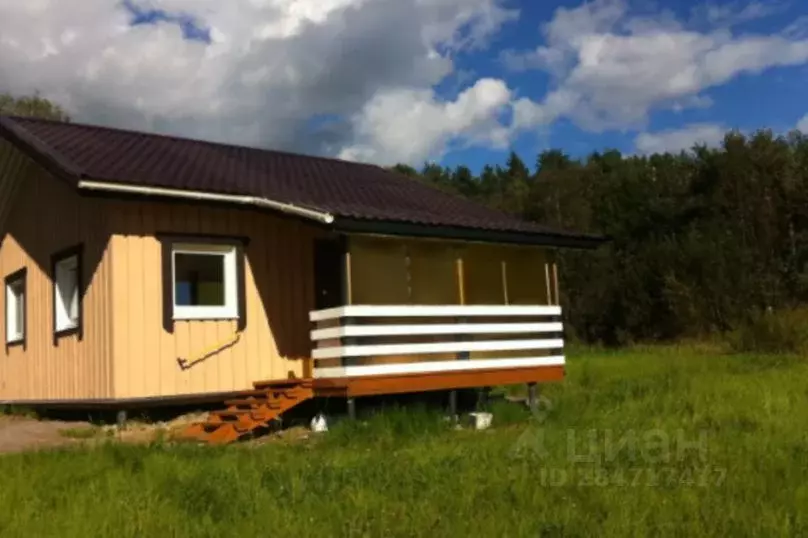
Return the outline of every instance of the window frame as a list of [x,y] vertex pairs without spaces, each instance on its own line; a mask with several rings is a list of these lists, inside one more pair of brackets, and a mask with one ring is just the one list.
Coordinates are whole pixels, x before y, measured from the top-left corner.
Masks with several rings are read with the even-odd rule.
[[[238,279],[236,263],[236,249],[234,245],[203,243],[183,243],[177,242],[172,245],[171,253],[172,259],[171,285],[172,289],[172,316],[174,321],[203,320],[226,320],[238,318],[238,300],[237,283]],[[176,256],[179,254],[210,256],[216,256],[222,258],[223,268],[223,305],[177,305]]]
[[[4,285],[5,329],[4,338],[7,352],[10,347],[21,345],[25,350],[27,335],[27,319],[28,313],[27,300],[28,296],[27,285],[27,268],[24,267],[6,276],[4,280]],[[23,310],[22,325],[19,337],[13,340],[9,339],[9,306],[10,287],[21,281],[22,289],[22,306]]]
[[[244,259],[244,249],[249,242],[246,237],[192,234],[171,234],[158,232],[156,236],[161,243],[162,257],[163,327],[167,332],[173,333],[175,322],[228,320],[237,322],[237,330],[242,331],[246,326],[246,275]],[[181,306],[178,313],[175,301],[175,253],[218,253],[226,249],[225,258],[225,306]]]
[[[77,335],[80,341],[83,337],[83,301],[84,297],[83,254],[84,247],[82,243],[54,253],[51,258],[51,281],[52,291],[51,295],[52,305],[52,317],[53,339],[54,345],[58,345],[59,339],[71,335]],[[58,328],[58,321],[57,306],[59,302],[57,275],[57,268],[59,264],[73,257],[76,257],[76,269],[77,311],[77,316],[75,325],[62,328]]]

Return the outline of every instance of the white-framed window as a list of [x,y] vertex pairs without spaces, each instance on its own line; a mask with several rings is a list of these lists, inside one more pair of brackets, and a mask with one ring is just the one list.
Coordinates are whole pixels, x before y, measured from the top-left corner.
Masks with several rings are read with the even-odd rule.
[[8,276],[5,281],[6,325],[6,345],[24,342],[25,337],[26,291],[26,271],[23,269]]
[[239,303],[237,264],[237,249],[235,245],[223,244],[188,243],[173,243],[171,249],[171,284],[173,292],[173,320],[218,319],[235,319],[239,317]]
[[80,265],[78,252],[58,258],[54,262],[54,310],[55,332],[60,333],[78,329],[80,322]]

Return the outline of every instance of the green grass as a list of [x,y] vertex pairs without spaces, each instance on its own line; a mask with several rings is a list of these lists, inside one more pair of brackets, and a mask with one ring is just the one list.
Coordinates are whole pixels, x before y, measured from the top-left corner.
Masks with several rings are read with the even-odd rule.
[[31,408],[9,405],[2,405],[0,408],[0,416],[9,416],[27,418],[31,418],[33,419],[38,418],[37,412]]
[[[797,536],[808,534],[808,360],[786,356],[728,356],[688,347],[637,349],[623,352],[581,351],[571,355],[566,382],[544,388],[541,411],[533,418],[516,404],[493,403],[496,427],[486,431],[453,431],[439,416],[422,409],[388,411],[363,422],[338,424],[315,441],[215,448],[178,445],[129,446],[112,442],[91,448],[11,455],[0,458],[0,537],[184,536],[638,536]],[[633,436],[638,442],[619,451],[606,444]],[[680,445],[702,439],[702,451]]]

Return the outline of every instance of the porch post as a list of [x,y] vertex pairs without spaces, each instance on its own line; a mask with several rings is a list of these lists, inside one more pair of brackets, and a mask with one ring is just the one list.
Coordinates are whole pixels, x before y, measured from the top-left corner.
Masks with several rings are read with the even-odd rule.
[[477,392],[477,410],[481,411],[486,409],[488,405],[490,392],[491,387],[480,387]]
[[128,419],[128,415],[127,410],[121,409],[117,411],[116,418],[116,422],[119,429],[125,429]]
[[555,297],[555,305],[560,305],[559,288],[558,273],[557,269],[557,265],[554,260],[552,266],[553,273],[553,277]]
[[535,412],[537,409],[537,402],[538,390],[537,383],[533,382],[527,384],[528,393],[527,400],[528,406],[531,412]]
[[349,305],[353,304],[352,297],[352,278],[351,269],[352,269],[350,248],[349,247],[347,238],[343,237],[344,272],[344,296],[345,304]]
[[[458,301],[459,305],[466,305],[465,286],[465,275],[463,258],[458,255],[456,262],[456,267],[458,290]],[[470,353],[462,351],[457,353],[457,360],[466,360],[470,359]],[[463,341],[469,339],[463,335],[456,335],[456,341]],[[458,323],[466,323],[466,317],[459,317],[454,320]]]
[[503,291],[503,295],[504,305],[509,305],[509,293],[508,289],[507,268],[507,262],[504,260],[502,260],[501,265],[501,271]]
[[456,422],[458,414],[458,390],[451,390],[449,393],[449,412],[451,420]]

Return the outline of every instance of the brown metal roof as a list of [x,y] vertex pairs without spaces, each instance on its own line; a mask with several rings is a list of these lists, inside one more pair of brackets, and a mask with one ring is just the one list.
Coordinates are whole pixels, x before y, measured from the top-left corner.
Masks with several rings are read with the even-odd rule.
[[92,180],[146,187],[158,187],[260,197],[334,215],[337,229],[343,223],[365,232],[400,224],[416,235],[443,236],[445,231],[465,232],[469,239],[497,240],[492,234],[514,234],[506,241],[581,246],[594,246],[602,241],[597,237],[549,229],[434,188],[378,166],[332,159],[79,124],[8,116],[0,118],[0,136],[5,136],[58,175],[71,181]]

